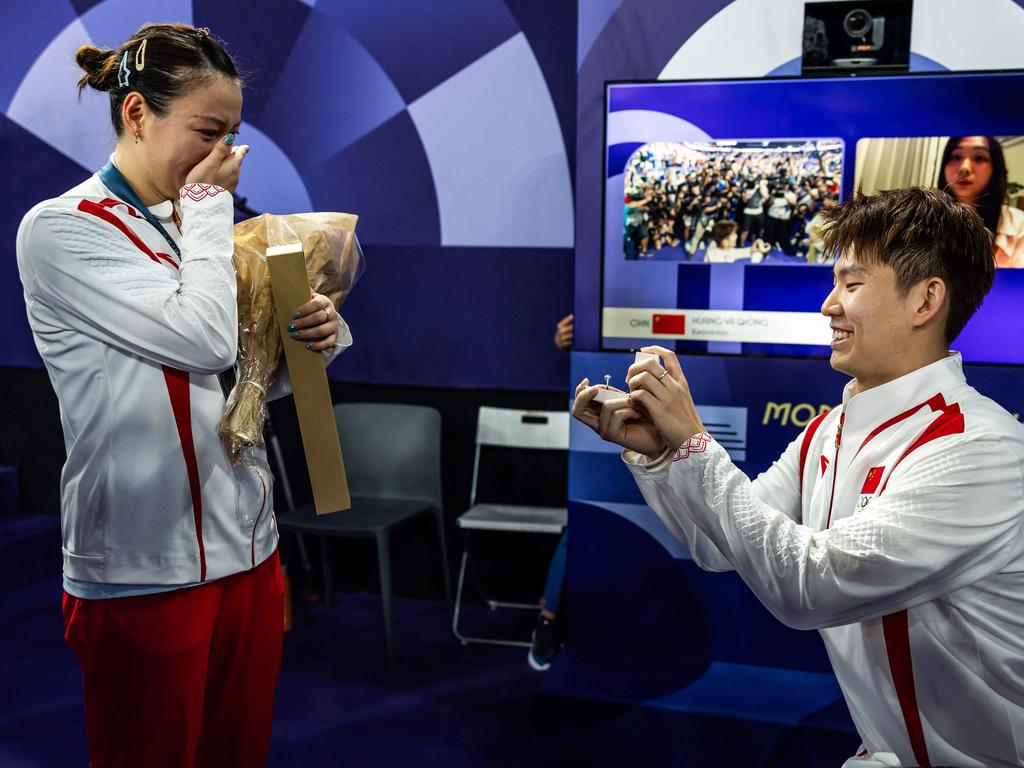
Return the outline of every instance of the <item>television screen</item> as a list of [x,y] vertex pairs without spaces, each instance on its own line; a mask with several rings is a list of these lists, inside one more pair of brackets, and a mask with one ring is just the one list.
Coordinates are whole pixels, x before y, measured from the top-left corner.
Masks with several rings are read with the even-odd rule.
[[1008,184],[984,187],[1004,197],[988,216],[996,230],[997,279],[982,308],[954,344],[968,362],[1024,364],[1024,343],[1009,339],[1011,308],[1024,299],[1024,199],[1024,113],[1024,107],[1004,98],[1024,84],[1024,72],[812,79],[780,79],[606,84],[602,298],[602,347],[626,350],[653,343],[674,346],[679,352],[828,356],[830,333],[819,306],[832,287],[832,257],[817,242],[823,211],[853,194],[910,185],[939,186],[961,197],[979,182],[977,156],[983,153],[991,168],[1004,165]]

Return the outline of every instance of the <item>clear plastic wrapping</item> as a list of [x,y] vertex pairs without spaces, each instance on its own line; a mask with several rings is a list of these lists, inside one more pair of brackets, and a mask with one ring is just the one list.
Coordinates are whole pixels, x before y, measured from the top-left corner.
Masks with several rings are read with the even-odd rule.
[[247,452],[261,443],[265,412],[265,396],[280,362],[283,348],[275,311],[266,256],[266,248],[302,242],[312,291],[328,297],[339,309],[364,268],[364,259],[355,236],[357,216],[343,213],[304,213],[285,215],[264,214],[235,225],[233,261],[238,283],[238,310],[239,328],[235,386],[229,395],[218,428],[218,433],[234,464],[241,465]]

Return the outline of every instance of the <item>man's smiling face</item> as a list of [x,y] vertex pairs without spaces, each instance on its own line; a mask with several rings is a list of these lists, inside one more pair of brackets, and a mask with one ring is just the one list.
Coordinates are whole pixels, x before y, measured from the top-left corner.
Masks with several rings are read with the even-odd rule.
[[851,249],[837,260],[834,269],[835,286],[822,305],[822,313],[829,317],[832,334],[830,365],[835,369],[856,378],[859,391],[899,377],[903,370],[902,360],[913,347],[913,313],[908,296],[897,289],[896,274],[890,266],[875,262],[859,263]]

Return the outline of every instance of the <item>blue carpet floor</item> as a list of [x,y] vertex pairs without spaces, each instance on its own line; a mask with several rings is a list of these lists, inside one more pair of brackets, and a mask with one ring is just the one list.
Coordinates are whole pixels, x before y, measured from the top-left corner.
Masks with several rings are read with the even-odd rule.
[[[451,635],[443,604],[397,597],[395,607],[399,661],[396,671],[387,667],[379,598],[375,595],[339,594],[330,610],[321,603],[296,603],[294,630],[286,634],[283,666],[278,686],[269,765],[308,768],[325,766],[520,766],[537,764],[531,699],[542,678],[527,667],[524,649],[474,645],[463,647]],[[3,592],[0,604],[0,768],[42,768],[86,765],[80,670],[63,642],[60,612],[60,577],[55,574]]]

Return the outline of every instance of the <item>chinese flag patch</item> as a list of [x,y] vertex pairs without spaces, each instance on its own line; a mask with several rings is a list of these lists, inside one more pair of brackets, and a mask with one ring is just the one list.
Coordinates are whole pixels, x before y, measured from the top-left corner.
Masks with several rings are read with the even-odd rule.
[[685,334],[685,314],[654,314],[652,321],[652,333],[659,334],[676,334],[681,335]]
[[868,471],[861,493],[864,494],[874,494],[876,493],[882,479],[884,471],[884,467],[873,467]]

